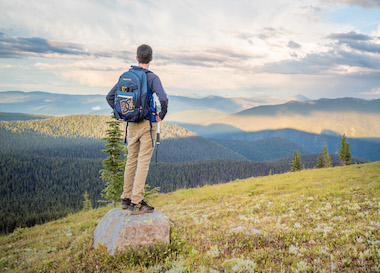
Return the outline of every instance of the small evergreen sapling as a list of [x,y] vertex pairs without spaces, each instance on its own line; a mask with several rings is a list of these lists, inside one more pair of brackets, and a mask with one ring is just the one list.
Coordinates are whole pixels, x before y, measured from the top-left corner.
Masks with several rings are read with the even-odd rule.
[[301,159],[298,151],[294,151],[293,160],[291,164],[291,171],[293,172],[302,170],[301,169],[301,165],[302,167],[301,160]]
[[324,149],[323,156],[324,163],[325,167],[332,167],[332,162],[331,157],[327,148],[325,145],[322,145],[323,149]]
[[351,163],[351,158],[352,156],[350,150],[349,144],[350,143],[346,142],[346,138],[345,134],[343,134],[341,142],[341,146],[339,150],[339,157],[344,164],[346,165],[350,165]]
[[125,160],[121,156],[124,151],[125,153],[125,147],[122,143],[122,132],[120,128],[122,121],[120,120],[116,120],[112,118],[112,120],[107,122],[109,129],[106,130],[106,138],[102,138],[108,142],[105,146],[107,148],[101,151],[108,154],[107,158],[102,161],[104,169],[100,170],[101,179],[106,182],[106,188],[103,190],[102,197],[107,200],[115,202],[120,201],[120,197],[123,191],[124,176]]
[[[106,188],[103,190],[102,197],[114,203],[120,201],[120,197],[123,193],[124,179],[124,174],[126,161],[127,157],[126,146],[122,142],[122,131],[120,128],[122,121],[120,120],[116,120],[112,118],[112,120],[107,122],[109,129],[106,130],[106,137],[102,139],[107,140],[106,149],[102,150],[102,151],[110,155],[102,162],[104,169],[100,170],[101,175],[101,179],[106,182]],[[146,183],[144,198],[148,199],[156,193],[160,192],[160,187],[156,187],[150,190],[149,191],[150,186]],[[121,157],[124,152],[124,158]]]
[[92,204],[90,199],[89,198],[89,194],[87,192],[86,190],[83,196],[84,198],[83,205],[83,209],[84,211],[88,211],[92,209]]
[[319,153],[317,159],[317,163],[316,167],[318,168],[322,168],[324,167],[324,163],[322,153]]

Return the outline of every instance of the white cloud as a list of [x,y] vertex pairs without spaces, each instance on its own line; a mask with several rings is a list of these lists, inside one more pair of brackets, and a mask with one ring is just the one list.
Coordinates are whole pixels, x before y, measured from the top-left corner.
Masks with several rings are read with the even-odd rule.
[[97,111],[102,110],[102,107],[98,106],[93,107],[91,108],[92,110]]
[[337,3],[342,3],[346,4],[353,5],[361,6],[366,8],[375,7],[380,8],[380,2],[377,0],[324,0],[322,1],[328,2],[332,2],[332,3],[336,2]]
[[362,92],[362,94],[367,95],[373,96],[380,97],[380,87],[376,87],[378,88],[372,88],[370,91],[366,92]]

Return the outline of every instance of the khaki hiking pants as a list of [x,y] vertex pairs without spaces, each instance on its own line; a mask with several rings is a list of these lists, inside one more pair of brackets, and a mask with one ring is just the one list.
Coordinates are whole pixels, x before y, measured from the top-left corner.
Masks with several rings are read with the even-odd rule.
[[150,131],[150,123],[148,120],[144,120],[138,123],[134,122],[128,123],[127,133],[128,149],[128,153],[126,166],[125,166],[123,194],[121,196],[122,199],[127,198],[131,199],[132,203],[137,204],[144,199],[144,188],[154,147],[152,145],[152,138],[153,136],[153,143],[155,143],[157,128],[157,123],[152,123],[152,136]]

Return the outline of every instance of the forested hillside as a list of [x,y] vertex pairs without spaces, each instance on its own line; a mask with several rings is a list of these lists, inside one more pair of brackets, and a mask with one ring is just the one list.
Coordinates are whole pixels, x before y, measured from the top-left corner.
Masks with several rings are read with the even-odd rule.
[[[18,121],[0,121],[1,156],[0,171],[0,202],[1,210],[0,233],[12,232],[17,226],[31,226],[59,218],[82,208],[83,194],[88,191],[93,206],[97,206],[105,185],[99,178],[99,171],[102,167],[102,161],[106,156],[102,151],[106,142],[101,139],[107,126],[106,121],[111,118],[105,116],[85,115],[70,116]],[[162,123],[162,140],[159,149],[157,166],[153,163],[146,182],[153,187],[160,186],[163,193],[180,189],[218,183],[255,176],[263,176],[272,173],[282,173],[290,170],[291,157],[265,162],[254,162],[247,160],[267,160],[274,156],[276,150],[281,157],[295,148],[303,153],[308,151],[292,143],[280,138],[255,141],[211,140],[199,136],[179,126]],[[302,155],[302,164],[307,168],[313,168],[316,164],[316,154],[312,155]],[[337,156],[333,155],[334,166],[342,164]],[[364,162],[355,158],[352,162]],[[25,118],[24,114],[19,118]]]
[[[85,158],[105,158],[105,154],[101,152],[106,142],[100,138],[104,136],[107,125],[105,122],[110,119],[104,116],[84,115],[60,117],[49,118],[44,120],[16,121],[8,122],[4,121],[0,122],[0,137],[2,144],[0,151],[7,152],[23,152],[48,156],[74,157]],[[224,159],[247,160],[245,157],[223,146],[201,137],[185,129],[172,124],[162,123],[161,136],[161,143],[159,149],[159,161],[164,162],[181,162],[214,159]],[[125,128],[123,123],[122,128],[124,134]]]
[[[217,127],[222,130],[213,131],[216,125],[202,126],[191,124],[182,124],[180,125],[193,131],[201,136],[214,139],[254,140],[276,137],[283,138],[302,146],[314,153],[318,153],[322,151],[322,145],[326,145],[331,153],[337,153],[340,147],[342,136],[332,132],[325,132],[322,134],[315,134],[292,129],[266,130],[254,132],[246,132],[239,130],[234,130],[230,126],[219,124]],[[380,160],[380,138],[347,138],[347,140],[350,144],[350,148],[353,155],[372,161],[376,161]],[[228,132],[223,132],[222,128],[228,128]]]
[[1,208],[0,223],[0,233],[12,232],[17,227],[31,226],[62,217],[71,212],[77,212],[82,208],[83,194],[87,191],[90,195],[93,205],[97,207],[101,192],[104,188],[104,184],[99,177],[99,171],[102,165],[100,159],[89,159],[66,157],[68,158],[35,155],[30,153],[0,153],[0,204]]
[[[53,137],[80,138],[89,138],[100,139],[104,137],[107,126],[106,122],[110,120],[111,116],[97,115],[69,115],[71,116],[52,117],[40,120],[16,121],[0,121],[0,129],[4,129],[9,131],[23,133],[35,133],[46,136]],[[161,124],[162,134],[162,138],[175,138],[180,137],[195,136],[195,134],[185,129],[171,124],[163,123]],[[125,129],[125,123],[123,123],[122,128]]]
[[[94,207],[100,205],[96,202],[101,199],[100,193],[106,185],[99,179],[99,171],[102,167],[101,159],[44,156],[25,153],[0,153],[0,181],[2,181],[0,188],[0,204],[2,208],[0,218],[0,233],[12,232],[17,226],[31,226],[62,217],[71,212],[78,211],[82,208],[83,194],[87,191]],[[168,192],[184,188],[191,188],[211,184],[227,182],[232,180],[278,173],[289,172],[292,157],[282,159],[266,162],[257,162],[234,160],[213,160],[177,163],[164,163],[152,164],[148,175],[147,182],[151,187],[161,187],[161,192]],[[316,165],[317,155],[304,155],[300,157],[305,168],[312,168]],[[333,165],[342,165],[337,155],[332,155]],[[365,163],[361,159],[354,158],[353,163]]]

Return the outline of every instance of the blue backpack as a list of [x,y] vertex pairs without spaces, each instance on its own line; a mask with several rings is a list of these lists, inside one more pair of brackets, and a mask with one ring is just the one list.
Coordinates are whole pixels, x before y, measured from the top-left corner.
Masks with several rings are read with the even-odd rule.
[[150,89],[147,81],[146,72],[142,69],[135,69],[131,68],[130,70],[126,72],[121,75],[119,80],[117,89],[115,93],[115,101],[114,114],[116,119],[121,119],[128,122],[137,122],[142,121],[145,117],[149,115],[151,111],[150,106],[150,102],[151,94],[149,94]]

